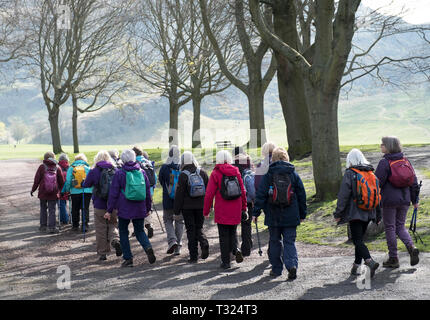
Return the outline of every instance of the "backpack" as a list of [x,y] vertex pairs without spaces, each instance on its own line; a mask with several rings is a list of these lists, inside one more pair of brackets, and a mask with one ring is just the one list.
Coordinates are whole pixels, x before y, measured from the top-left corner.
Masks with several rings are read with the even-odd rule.
[[181,171],[186,174],[188,178],[188,188],[189,194],[191,198],[196,198],[200,197],[205,196],[205,192],[206,190],[205,186],[204,181],[200,174],[200,168],[197,168],[195,172],[191,173],[187,170]]
[[247,184],[245,183],[247,178],[248,178],[252,179],[251,184],[251,189],[252,187],[254,192],[253,192],[255,195],[255,184],[254,186],[255,178],[255,174],[249,169],[247,169],[243,171],[242,176],[243,181],[245,190],[247,195],[248,195],[249,191],[247,188]]
[[395,187],[400,188],[409,187],[413,185],[415,176],[415,173],[413,168],[409,161],[405,158],[401,158],[403,159],[393,161],[389,161],[391,172],[391,176],[388,177],[389,182]]
[[177,186],[178,179],[180,174],[180,171],[176,169],[171,168],[170,173],[169,180],[169,184],[167,188],[168,192],[170,198],[173,199],[175,198],[175,194]]
[[292,182],[290,174],[286,173],[276,173],[272,175],[272,185],[269,191],[269,197],[268,202],[275,206],[282,207],[287,207],[291,205],[293,196],[294,194]]
[[368,211],[372,210],[378,207],[381,201],[381,197],[380,190],[379,181],[375,174],[371,171],[363,171],[353,168],[349,168],[356,173],[354,181],[356,181],[353,187],[353,199],[359,209],[363,210]]
[[57,166],[55,166],[55,169],[51,169],[45,164],[44,163],[45,170],[43,178],[43,184],[45,192],[49,194],[54,194],[58,193],[57,172]]
[[149,181],[150,187],[154,187],[156,184],[155,171],[153,166],[150,162],[144,161],[140,162],[140,164],[141,167],[145,172],[147,176]]
[[221,187],[220,192],[223,199],[228,200],[233,200],[239,198],[242,194],[239,182],[236,176],[230,176],[224,175],[222,176]]
[[125,190],[121,190],[127,200],[136,201],[146,201],[146,187],[144,174],[139,170],[125,171],[126,173],[126,183]]
[[96,196],[101,199],[106,200],[107,200],[109,195],[110,187],[112,183],[115,172],[114,168],[108,168],[110,169],[104,168],[99,168],[101,169],[101,173],[100,178],[98,182],[98,184],[95,189]]
[[72,187],[76,189],[81,189],[83,180],[85,180],[86,176],[86,171],[84,166],[82,165],[78,165],[80,166],[75,166],[73,167],[72,178]]

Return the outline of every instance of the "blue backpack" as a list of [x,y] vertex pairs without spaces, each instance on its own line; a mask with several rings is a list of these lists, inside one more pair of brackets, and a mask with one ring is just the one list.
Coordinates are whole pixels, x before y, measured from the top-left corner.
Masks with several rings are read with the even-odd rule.
[[188,188],[189,194],[191,198],[196,198],[200,197],[205,196],[205,186],[204,181],[200,174],[200,168],[197,168],[195,172],[191,173],[187,170],[181,171],[186,174],[188,178]]
[[180,174],[180,171],[176,169],[171,168],[169,180],[169,183],[167,187],[168,193],[170,198],[173,199],[175,198],[175,194],[177,186],[178,179]]

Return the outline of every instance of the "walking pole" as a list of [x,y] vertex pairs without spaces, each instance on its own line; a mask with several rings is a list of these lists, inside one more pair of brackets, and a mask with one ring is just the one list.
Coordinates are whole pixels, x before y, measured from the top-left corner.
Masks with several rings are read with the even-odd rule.
[[257,238],[259,250],[258,252],[261,257],[262,255],[262,253],[260,240],[258,228],[257,222],[257,218],[255,221],[256,230],[257,234]]
[[[417,218],[418,208],[414,208],[412,216],[409,230],[413,233],[416,243],[419,239],[421,243],[424,244],[424,243],[421,238],[416,231],[416,224]],[[418,191],[417,200],[417,204],[419,201],[419,196],[420,190],[422,186],[422,181],[420,181],[420,183],[418,186]]]
[[84,209],[85,205],[85,194],[83,191],[82,204],[82,219],[83,235],[83,240],[85,243],[85,207]]
[[158,212],[155,207],[154,203],[152,203],[152,211],[155,211],[160,224],[161,228],[164,234],[165,231],[162,225],[162,223],[158,214]]

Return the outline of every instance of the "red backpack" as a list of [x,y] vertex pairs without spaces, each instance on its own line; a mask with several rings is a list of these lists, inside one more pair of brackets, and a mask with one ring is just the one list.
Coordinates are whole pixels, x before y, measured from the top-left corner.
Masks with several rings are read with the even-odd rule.
[[400,188],[410,187],[414,183],[415,173],[413,168],[411,164],[407,158],[403,158],[398,160],[392,161],[388,160],[390,165],[391,175],[388,179],[391,184],[395,187]]

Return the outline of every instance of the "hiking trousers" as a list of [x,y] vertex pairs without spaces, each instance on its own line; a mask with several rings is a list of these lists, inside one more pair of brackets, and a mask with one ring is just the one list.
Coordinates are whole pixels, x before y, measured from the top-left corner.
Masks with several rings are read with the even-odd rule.
[[370,259],[371,256],[367,247],[364,242],[364,235],[368,227],[369,221],[365,222],[360,220],[351,220],[349,223],[350,227],[352,240],[354,244],[355,248],[355,259],[354,263],[358,265],[362,264],[362,260]]
[[286,269],[289,270],[293,267],[298,267],[298,261],[297,250],[295,245],[296,235],[296,227],[269,227],[269,260],[272,266],[272,271],[278,275],[282,274],[283,266],[283,262],[284,262]]
[[60,222],[64,223],[65,224],[69,223],[69,218],[67,210],[67,200],[59,200],[59,204],[60,218]]
[[397,245],[397,235],[407,248],[411,248],[414,244],[412,239],[410,235],[405,226],[406,218],[409,206],[399,206],[397,207],[383,207],[383,219],[386,237],[387,244],[389,252],[389,257],[394,258],[398,258]]
[[[130,222],[130,219],[124,219],[118,216],[118,224],[120,239],[121,248],[123,253],[123,260],[129,260],[133,258],[131,251],[129,239],[129,231],[128,227]],[[152,247],[152,246],[144,230],[144,219],[133,219],[132,221],[134,229],[135,236],[138,241],[141,245],[145,252]]]
[[230,254],[237,252],[237,234],[236,236],[237,229],[237,225],[229,225],[217,224],[218,228],[221,254],[221,259],[224,264],[230,264]]
[[[43,227],[47,227],[51,229],[55,228],[56,226],[56,212],[57,200],[44,200],[40,199],[40,226]],[[48,214],[49,211],[49,216]]]
[[251,250],[253,245],[252,238],[252,225],[251,227],[252,219],[252,212],[253,208],[252,203],[247,203],[249,219],[245,220],[246,221],[241,221],[241,241],[242,239],[241,247],[241,251],[243,255],[244,256],[248,256],[251,254]]
[[94,220],[96,236],[96,246],[98,255],[102,255],[107,254],[111,252],[111,241],[117,238],[114,232],[118,225],[117,214],[117,210],[114,210],[111,216],[110,220],[105,219],[104,216],[107,211],[104,209],[100,209],[94,208]]
[[209,246],[208,240],[207,239],[203,232],[203,226],[204,222],[203,209],[191,210],[187,210],[183,209],[182,212],[186,230],[188,242],[188,248],[191,260],[197,260],[198,256],[198,243],[200,243],[200,248],[203,248]]
[[85,193],[84,196],[84,203],[82,202],[83,198],[82,192],[81,194],[71,194],[72,206],[72,223],[73,223],[72,227],[79,227],[79,224],[82,217],[82,213],[81,213],[84,206],[85,214],[85,224],[88,225],[90,216],[89,215],[89,208],[92,195],[91,193]]
[[163,210],[163,220],[165,225],[167,237],[168,244],[168,248],[171,248],[175,243],[179,246],[183,245],[182,244],[182,238],[184,231],[184,221],[182,216],[177,220],[174,219],[174,213],[173,209],[166,209],[168,210]]

